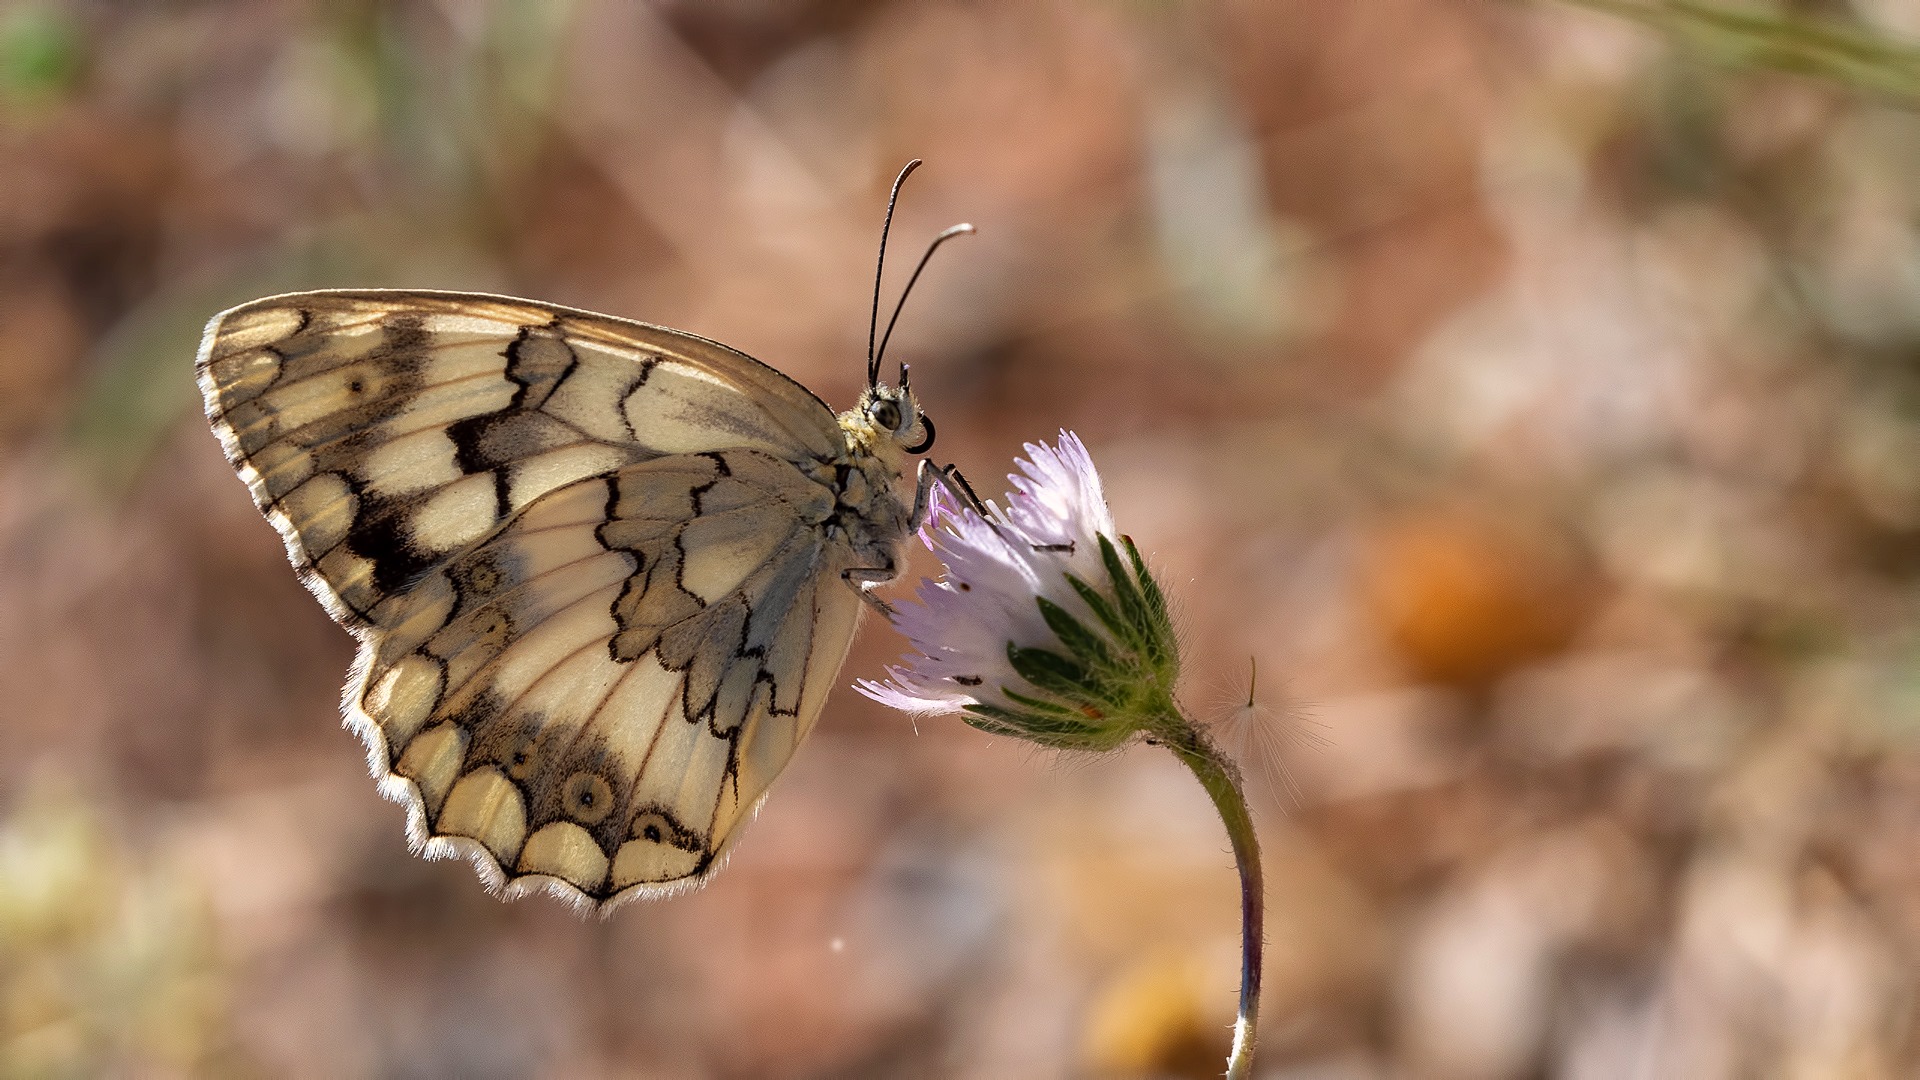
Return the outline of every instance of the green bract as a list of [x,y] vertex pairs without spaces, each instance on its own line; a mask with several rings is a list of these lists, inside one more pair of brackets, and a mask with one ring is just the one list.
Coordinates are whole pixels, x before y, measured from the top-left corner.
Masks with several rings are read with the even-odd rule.
[[1044,621],[1057,640],[1057,648],[1006,644],[1006,663],[1028,688],[1003,685],[1000,691],[1015,707],[976,702],[963,706],[965,721],[981,730],[1024,738],[1058,749],[1103,750],[1115,748],[1135,735],[1162,729],[1177,712],[1172,695],[1179,676],[1179,652],[1164,596],[1130,538],[1120,538],[1126,549],[1125,561],[1108,536],[1096,537],[1105,577],[1090,583],[1071,573],[1061,575],[1095,617],[1093,627],[1045,595],[1033,598]]

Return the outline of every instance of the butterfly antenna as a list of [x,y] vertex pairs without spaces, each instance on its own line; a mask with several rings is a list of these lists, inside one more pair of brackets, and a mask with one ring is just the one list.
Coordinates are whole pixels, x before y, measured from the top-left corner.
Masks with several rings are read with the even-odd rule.
[[888,235],[899,191],[905,179],[922,164],[922,160],[917,158],[909,161],[900,172],[893,183],[886,209],[876,266],[876,282],[874,288],[870,324],[868,358],[868,387],[877,385],[879,362],[875,347],[881,286]]
[[[901,295],[884,334],[880,339],[879,350],[870,363],[870,383],[877,374],[886,347],[908,296],[934,252],[945,242],[957,236],[974,234],[976,230],[971,224],[962,223],[952,226],[941,233],[931,242],[920,260]],[[905,369],[902,365],[903,377]]]

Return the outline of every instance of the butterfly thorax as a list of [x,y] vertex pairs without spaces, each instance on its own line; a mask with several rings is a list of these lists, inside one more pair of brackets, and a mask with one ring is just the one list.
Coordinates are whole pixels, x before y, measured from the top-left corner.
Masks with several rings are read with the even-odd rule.
[[846,459],[837,465],[833,485],[838,503],[828,528],[842,530],[860,568],[897,571],[904,561],[903,544],[912,530],[913,482],[908,465],[910,459],[892,433],[875,426],[864,410],[854,409],[841,414],[838,421],[846,439]]

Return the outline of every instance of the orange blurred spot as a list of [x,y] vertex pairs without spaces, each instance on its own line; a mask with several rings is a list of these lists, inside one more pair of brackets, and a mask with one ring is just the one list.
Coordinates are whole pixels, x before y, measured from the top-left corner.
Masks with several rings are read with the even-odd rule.
[[1579,626],[1589,602],[1589,591],[1552,540],[1455,513],[1430,513],[1393,522],[1375,532],[1362,565],[1362,590],[1369,614],[1422,680],[1472,688],[1484,686],[1508,671],[1564,647]]
[[1094,995],[1083,1034],[1082,1063],[1087,1075],[1103,1077],[1217,1077],[1230,1049],[1230,1029],[1233,1018],[1231,986],[1223,994],[1222,969],[1212,956],[1169,949],[1143,958],[1123,969]]

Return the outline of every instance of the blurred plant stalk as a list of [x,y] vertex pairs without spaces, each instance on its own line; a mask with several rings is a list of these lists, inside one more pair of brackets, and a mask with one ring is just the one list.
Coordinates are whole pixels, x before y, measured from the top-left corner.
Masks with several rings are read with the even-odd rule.
[[1168,747],[1194,774],[1209,795],[1228,832],[1240,878],[1242,915],[1242,964],[1240,997],[1227,1073],[1228,1080],[1242,1080],[1250,1075],[1255,1044],[1263,962],[1264,885],[1257,837],[1244,794],[1244,785],[1236,765],[1213,744],[1199,727],[1175,710],[1160,720],[1149,737]]
[[1783,71],[1818,78],[1889,99],[1906,107],[1920,107],[1920,46],[1862,27],[1829,20],[1767,13],[1694,0],[1554,0],[1640,22],[1735,66]]

